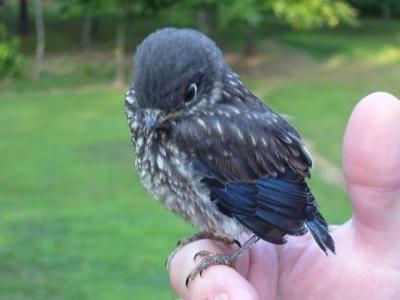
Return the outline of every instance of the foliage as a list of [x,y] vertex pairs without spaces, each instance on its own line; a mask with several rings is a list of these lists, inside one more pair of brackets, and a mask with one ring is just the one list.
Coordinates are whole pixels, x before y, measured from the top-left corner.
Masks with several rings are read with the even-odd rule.
[[123,16],[127,17],[132,16],[143,15],[156,12],[160,10],[169,6],[175,0],[113,0],[109,1],[103,0],[74,0],[79,1],[101,3],[96,6],[96,9],[105,11],[107,15],[119,17]]
[[15,37],[11,38],[9,37],[6,26],[0,23],[0,77],[15,77],[21,73],[21,62],[22,58],[19,47],[20,45],[19,39]]
[[60,3],[60,9],[63,14],[67,16],[72,15],[78,11],[95,16],[101,17],[101,16],[118,18],[130,16],[143,15],[147,13],[155,12],[168,6],[174,0],[58,0]]
[[367,16],[377,16],[382,15],[383,10],[386,8],[395,9],[398,13],[400,10],[400,1],[398,0],[349,0],[349,3],[360,11],[361,14]]
[[105,13],[104,12],[105,0],[58,0],[60,3],[60,9],[61,13],[67,16],[71,14],[72,15],[73,15],[75,11],[79,10],[82,12],[95,16],[100,16]]
[[273,3],[269,4],[276,15],[284,19],[292,26],[297,29],[309,29],[321,27],[325,25],[329,28],[335,27],[342,21],[349,24],[355,24],[354,18],[356,17],[356,11],[344,1],[330,0],[283,0],[281,1],[273,1]]
[[245,31],[244,55],[253,55],[256,51],[256,39],[258,28],[265,18],[274,15],[282,19],[292,27],[301,30],[309,30],[315,28],[326,27],[331,28],[335,27],[341,22],[355,25],[356,12],[348,3],[341,0],[251,0],[194,0],[184,1],[178,1],[178,9],[192,7],[192,11],[196,12],[197,27],[207,34],[218,39],[214,33],[231,28],[234,24],[236,30]]
[[221,25],[226,26],[231,24],[234,22],[242,22],[249,25],[254,26],[258,25],[262,21],[266,8],[265,4],[269,1],[261,0],[242,0],[244,1],[237,0],[234,1],[221,1],[219,2],[221,14],[220,12]]
[[[329,28],[335,27],[341,22],[347,23],[352,25],[356,24],[355,22],[356,12],[350,5],[341,0],[251,0],[194,0],[184,1],[182,0],[177,3],[184,3],[181,8],[191,6],[196,13],[197,27],[204,32],[217,40],[216,31],[227,30],[231,29],[235,25],[234,30],[245,31],[243,53],[246,55],[254,55],[257,47],[256,38],[260,24],[268,17],[274,15],[282,19],[292,27],[296,29],[308,30],[325,26]],[[219,42],[224,43],[220,39]]]
[[356,12],[347,2],[340,0],[246,0],[223,0],[219,1],[215,0],[194,0],[185,2],[197,7],[202,4],[207,5],[217,5],[219,12],[220,26],[228,26],[233,23],[240,22],[253,26],[259,25],[265,15],[271,12],[284,20],[290,25],[297,29],[309,29],[321,27],[325,25],[330,28],[337,26],[342,21],[346,23],[353,24],[356,16]]

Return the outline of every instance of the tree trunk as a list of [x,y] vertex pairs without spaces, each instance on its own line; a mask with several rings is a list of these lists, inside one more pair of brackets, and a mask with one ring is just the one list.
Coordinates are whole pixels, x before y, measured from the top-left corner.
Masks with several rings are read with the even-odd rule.
[[44,58],[45,42],[45,31],[43,13],[43,5],[42,0],[34,0],[35,2],[35,15],[36,37],[36,58],[35,63],[36,67],[35,70],[34,79],[37,80],[39,79],[42,72],[43,62]]
[[382,19],[385,21],[389,21],[391,18],[391,7],[389,3],[385,2],[382,5]]
[[245,43],[244,47],[243,52],[245,56],[250,56],[256,54],[257,47],[256,42],[256,27],[253,25],[249,25],[251,24],[247,25],[247,31],[246,29],[247,35],[246,33]]
[[90,12],[85,12],[83,18],[82,39],[82,44],[84,48],[88,48],[91,44],[92,36],[93,20],[92,15]]
[[202,32],[207,35],[210,35],[210,30],[207,18],[207,10],[205,6],[203,4],[196,9],[196,21],[198,29]]
[[219,10],[218,12],[218,7],[216,3],[208,5],[207,10],[208,22],[209,34],[213,39],[217,39],[217,34],[219,29],[218,16]]
[[218,17],[217,13],[218,8],[216,4],[212,3],[211,4],[205,3],[207,4],[201,4],[197,6],[195,14],[197,27],[200,31],[209,36],[215,39],[216,33],[218,30]]
[[116,45],[115,58],[116,76],[114,84],[117,88],[123,86],[124,82],[124,74],[125,60],[124,62],[125,54],[125,42],[126,44],[125,35],[125,30],[126,26],[125,22],[126,18],[122,18],[124,19],[117,24],[116,33]]
[[27,4],[27,0],[20,0],[19,10],[18,29],[18,33],[20,36],[24,36],[28,34],[29,32],[29,24],[28,15]]

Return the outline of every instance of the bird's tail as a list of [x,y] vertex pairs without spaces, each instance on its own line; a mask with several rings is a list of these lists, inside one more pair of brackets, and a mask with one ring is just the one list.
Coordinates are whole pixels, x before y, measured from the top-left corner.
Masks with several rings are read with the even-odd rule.
[[334,241],[331,236],[329,232],[328,226],[322,215],[318,213],[315,217],[314,219],[306,221],[306,225],[311,234],[319,246],[325,253],[327,256],[328,254],[327,250],[329,249],[334,255],[335,253],[335,246]]

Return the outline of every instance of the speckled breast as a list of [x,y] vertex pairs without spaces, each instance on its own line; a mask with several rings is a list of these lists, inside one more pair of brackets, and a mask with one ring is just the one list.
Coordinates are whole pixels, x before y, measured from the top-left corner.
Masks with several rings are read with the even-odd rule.
[[161,201],[167,208],[183,217],[186,221],[199,228],[213,232],[222,236],[237,238],[243,230],[242,226],[238,224],[235,220],[222,214],[217,208],[214,202],[210,201],[208,189],[201,182],[201,177],[193,171],[192,167],[187,158],[186,154],[181,152],[178,148],[171,143],[166,142],[165,137],[157,133],[152,133],[147,139],[143,137],[138,137],[135,144],[136,152],[136,167],[140,178],[143,184],[153,197]]
[[136,167],[140,178],[143,184],[155,199],[162,201],[167,208],[182,215],[187,219],[189,207],[183,203],[189,201],[188,196],[192,195],[194,192],[188,180],[190,174],[189,165],[186,161],[185,156],[176,149],[165,143],[162,136],[153,133],[147,138],[139,137],[136,142]]

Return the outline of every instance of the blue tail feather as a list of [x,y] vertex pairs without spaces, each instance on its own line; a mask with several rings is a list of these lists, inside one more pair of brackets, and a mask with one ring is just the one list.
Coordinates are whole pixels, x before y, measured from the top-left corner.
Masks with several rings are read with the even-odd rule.
[[335,246],[334,241],[331,236],[326,222],[320,214],[319,214],[313,219],[305,222],[307,227],[309,230],[314,239],[322,250],[324,251],[327,256],[328,254],[327,250],[330,250],[334,255],[335,253]]

